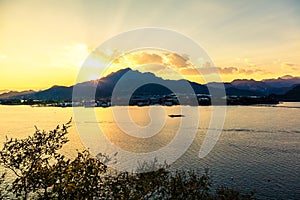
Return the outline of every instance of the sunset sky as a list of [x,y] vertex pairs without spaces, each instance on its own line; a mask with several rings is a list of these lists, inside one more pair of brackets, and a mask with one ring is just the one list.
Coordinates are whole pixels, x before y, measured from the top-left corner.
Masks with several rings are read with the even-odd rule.
[[[177,31],[191,38],[204,48],[220,71],[223,81],[229,81],[239,78],[254,79],[259,80],[287,75],[300,76],[300,0],[259,0],[251,1],[247,0],[233,1],[228,0],[212,1],[154,0],[108,1],[102,0],[96,1],[61,1],[57,0],[49,1],[18,1],[0,0],[0,90],[21,90],[32,89],[36,90],[49,88],[53,85],[73,85],[81,65],[89,53],[103,42],[113,36],[128,30],[145,27],[152,27],[165,28]],[[140,55],[131,55],[130,59],[136,63]],[[198,81],[197,77],[186,74],[190,80]],[[173,59],[175,55],[169,55],[169,62]],[[178,59],[178,67],[182,60]],[[164,77],[163,70],[159,74]]]

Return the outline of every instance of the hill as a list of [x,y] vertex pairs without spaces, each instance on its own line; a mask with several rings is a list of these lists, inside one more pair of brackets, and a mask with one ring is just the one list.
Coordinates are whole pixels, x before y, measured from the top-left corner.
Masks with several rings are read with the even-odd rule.
[[26,96],[32,94],[33,94],[36,92],[32,90],[20,91],[22,92],[14,91],[7,91],[7,89],[4,93],[0,94],[0,99],[6,99],[17,98],[21,98],[22,96]]
[[282,101],[298,102],[300,101],[300,84],[299,84],[295,86],[290,90],[283,95],[278,97],[280,98],[279,99]]
[[111,98],[114,89],[119,80],[123,81],[128,86],[119,91],[119,96],[131,94],[132,85],[137,84],[143,85],[136,89],[133,95],[168,95],[173,92],[169,88],[176,88],[180,91],[186,91],[182,86],[188,82],[196,94],[209,94],[208,87],[217,90],[221,87],[225,86],[226,96],[268,96],[272,94],[278,98],[282,99],[284,94],[286,99],[296,99],[298,90],[294,88],[294,84],[300,84],[300,78],[298,77],[286,76],[275,79],[268,79],[260,81],[241,79],[226,83],[209,83],[205,85],[184,80],[166,80],[156,76],[152,73],[148,72],[144,73],[128,68],[126,68],[110,74],[107,76],[96,80],[84,82],[70,87],[62,86],[54,86],[46,90],[35,92],[31,90],[22,92],[9,92],[0,95],[0,99],[36,99],[40,100],[71,101],[73,89],[75,87],[80,87],[83,93],[88,91],[92,88],[95,88],[95,99],[107,98]]

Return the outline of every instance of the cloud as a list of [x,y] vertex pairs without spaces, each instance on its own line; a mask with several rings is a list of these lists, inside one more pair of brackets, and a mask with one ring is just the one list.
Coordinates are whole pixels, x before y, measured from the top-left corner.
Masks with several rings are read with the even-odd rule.
[[[257,67],[246,58],[242,60],[248,64],[248,68],[242,67],[233,66],[223,67],[216,67],[213,63],[209,62],[205,62],[199,67],[195,67],[190,61],[188,55],[180,55],[175,53],[155,52],[133,52],[135,53],[126,54],[122,56],[117,59],[118,64],[132,67],[137,67],[144,71],[150,71],[154,72],[161,74],[169,75],[171,69],[182,75],[192,76],[203,75],[211,75],[215,74],[226,75],[249,75],[258,73],[259,74],[265,74],[270,73]],[[288,66],[295,66],[290,63]],[[146,65],[151,64],[153,65]]]
[[97,59],[99,60],[108,62],[113,61],[114,63],[118,63],[118,59],[122,54],[122,52],[117,50],[103,49],[97,49],[93,50],[90,54],[90,58],[91,57],[95,59]]
[[147,65],[139,67],[137,68],[144,71],[147,71],[158,72],[166,70],[167,67],[163,66],[164,65],[154,64],[150,64],[152,65]]
[[255,73],[255,71],[251,69],[250,70],[244,69],[239,69],[239,73],[244,73],[242,74],[249,75]]
[[284,62],[286,63],[281,63],[285,66],[292,67],[296,65],[292,63],[288,63]]
[[298,72],[299,70],[299,65],[293,63],[287,62],[282,62],[281,61],[280,66],[285,72],[293,72],[291,73],[295,72]]
[[208,75],[209,74],[215,74],[219,73],[225,75],[242,74],[248,75],[256,73],[267,73],[266,71],[259,69],[252,68],[250,69],[245,69],[237,67],[215,67],[208,63],[206,63],[203,68],[199,68],[202,74]]
[[269,74],[270,72],[265,70],[254,68],[256,69],[239,69],[238,73],[241,73],[246,75],[257,74],[257,73],[262,74]]
[[132,57],[137,64],[141,64],[158,63],[162,63],[163,60],[161,56],[157,54],[153,53],[142,52],[142,53],[133,54]]
[[215,74],[219,74],[220,72],[218,67],[206,67],[198,69],[200,70],[201,74],[206,75]]
[[205,67],[201,68],[185,68],[179,71],[184,75],[206,75],[215,74],[219,74],[220,72],[219,68],[215,67]]
[[240,69],[236,67],[223,67],[225,68],[217,67],[205,67],[201,68],[184,68],[180,70],[180,74],[181,73],[184,75],[200,75],[198,74],[204,75],[219,74],[223,75],[242,74],[248,75],[262,72],[262,70],[256,70],[248,69],[250,70],[244,69]]
[[180,73],[184,75],[205,75],[216,74],[220,73],[219,68],[215,67],[207,67],[207,66],[199,68],[195,68],[192,66],[184,68],[182,68],[180,69]]
[[225,67],[223,68],[219,68],[220,72],[223,74],[233,74],[240,71],[239,70],[239,69],[235,67]]
[[141,52],[135,52],[133,53],[127,53],[116,57],[113,62],[114,65],[118,65],[124,67],[135,67],[150,64],[161,64],[163,63],[163,59],[160,55],[155,53]]
[[186,61],[186,64],[184,67],[179,68],[180,73],[184,75],[203,75],[216,74],[220,73],[219,68],[218,68],[214,66],[210,62],[206,62],[201,66],[203,67],[196,67],[189,63],[187,63],[189,61]]
[[[145,70],[146,68],[152,71],[159,71],[161,72],[167,69],[164,68],[173,68],[173,70],[178,71],[182,70],[188,73],[191,73],[186,71],[189,71],[193,64],[189,63],[189,59],[188,55],[180,55],[175,53],[149,52],[132,52],[134,53],[129,53],[121,56],[114,60],[114,64],[123,65],[123,66],[132,67],[140,67],[144,69]],[[152,65],[149,67],[142,66],[148,64],[157,64],[162,66]]]
[[189,67],[187,66],[191,64],[188,62],[188,58],[189,59],[187,55],[183,55],[181,56],[175,53],[168,53],[164,55],[166,56],[167,60],[163,63],[165,64],[173,66],[179,68],[184,68]]
[[298,66],[296,64],[288,62],[281,62],[280,66],[285,70],[287,69],[295,71],[299,70]]
[[194,75],[199,74],[199,71],[197,69],[193,68],[182,68],[180,71],[181,74],[184,75]]

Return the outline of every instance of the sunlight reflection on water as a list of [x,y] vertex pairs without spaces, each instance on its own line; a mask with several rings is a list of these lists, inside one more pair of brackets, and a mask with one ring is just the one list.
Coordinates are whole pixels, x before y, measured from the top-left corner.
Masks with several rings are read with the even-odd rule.
[[[213,150],[203,159],[198,159],[198,153],[209,125],[211,107],[199,107],[200,119],[199,127],[196,138],[186,153],[174,163],[174,167],[191,169],[209,167],[211,171],[214,186],[222,183],[249,191],[255,189],[258,197],[272,199],[276,198],[287,199],[296,199],[300,197],[300,166],[300,109],[294,108],[286,108],[286,106],[295,107],[300,107],[299,103],[286,104],[282,107],[231,106],[227,107],[227,114],[224,128],[221,136]],[[5,136],[21,138],[30,135],[34,132],[34,125],[41,129],[51,130],[58,124],[66,123],[73,115],[71,108],[16,106],[0,106],[0,143],[4,142]],[[78,122],[79,126],[88,126],[92,123],[97,123],[109,139],[118,146],[129,151],[138,152],[146,152],[161,148],[173,139],[176,129],[180,123],[180,118],[174,118],[166,117],[166,122],[162,131],[155,135],[150,141],[146,139],[138,139],[122,133],[115,123],[110,108],[95,108],[97,121],[86,121]],[[70,141],[63,149],[63,153],[70,157],[76,155],[76,149],[82,150],[84,147],[80,139],[73,122],[69,136]],[[150,119],[148,113],[150,107],[130,107],[130,114],[133,121],[142,126],[147,125]],[[178,112],[179,107],[166,107],[165,114],[173,114]],[[129,123],[125,121],[121,123]]]

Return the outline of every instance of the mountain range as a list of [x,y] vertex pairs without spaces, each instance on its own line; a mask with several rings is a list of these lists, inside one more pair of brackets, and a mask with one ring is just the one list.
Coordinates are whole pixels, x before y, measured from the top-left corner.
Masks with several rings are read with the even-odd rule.
[[[218,89],[224,83],[226,94],[229,96],[271,96],[280,100],[291,101],[300,101],[300,77],[295,77],[287,75],[276,79],[267,79],[259,81],[251,79],[250,80],[244,79],[238,79],[231,82],[220,83],[216,82],[205,84],[201,84],[188,81],[196,94],[209,94],[208,88],[214,88]],[[126,77],[126,83],[136,83],[151,82],[150,84],[146,84],[138,88],[133,95],[167,95],[173,93],[166,87],[161,85],[168,85],[180,89],[186,82],[186,80],[166,80],[156,76],[152,73],[148,72],[144,73],[128,68],[112,73],[105,77],[96,80],[80,83],[75,86],[85,88],[87,89],[92,87],[96,87],[95,99],[108,98],[112,97],[112,92],[118,82],[122,78]],[[60,101],[61,100],[72,100],[72,94],[74,86],[66,87],[67,86],[54,86],[48,89],[40,91],[33,91],[31,90],[20,92],[11,91],[0,94],[0,99],[27,99],[50,100]],[[119,95],[128,94],[130,88],[125,87]]]
[[35,91],[31,90],[27,90],[19,92],[20,91],[13,91],[3,90],[3,91],[0,95],[0,99],[4,99],[15,98],[25,95],[27,95],[35,93]]

